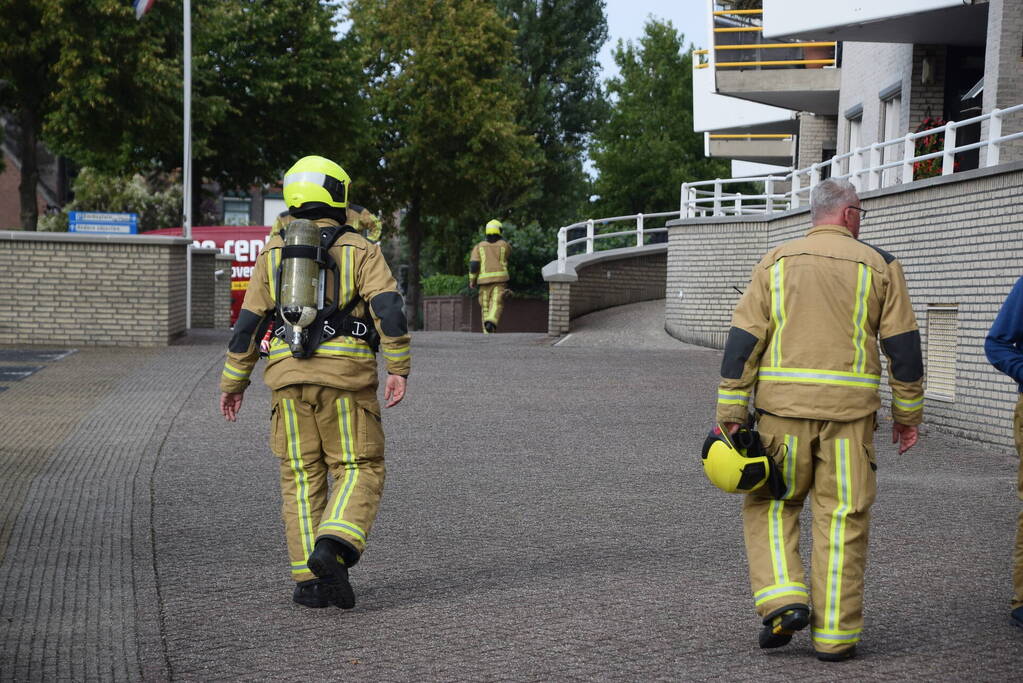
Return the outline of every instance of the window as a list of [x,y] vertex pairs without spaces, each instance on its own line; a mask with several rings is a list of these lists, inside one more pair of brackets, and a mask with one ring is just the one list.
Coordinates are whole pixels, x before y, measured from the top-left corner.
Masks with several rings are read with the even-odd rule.
[[927,331],[926,380],[925,397],[934,399],[952,402],[955,397],[957,338],[958,330],[957,315],[959,306],[952,304],[928,305],[927,314]]
[[250,218],[250,199],[246,198],[224,198],[223,202],[224,210],[224,216],[223,221],[224,225],[248,225],[251,223]]
[[[901,107],[901,81],[880,91],[879,141],[884,141],[900,137],[902,133],[900,129]],[[882,186],[888,186],[901,182],[901,167],[885,169],[882,176]],[[898,145],[882,148],[882,163],[886,163],[900,159],[904,149]]]
[[[862,145],[862,125],[863,107],[861,103],[847,110],[844,115],[847,121],[846,129],[845,150],[846,153],[852,152]],[[843,170],[851,174],[863,167],[863,160],[857,155],[848,158]]]

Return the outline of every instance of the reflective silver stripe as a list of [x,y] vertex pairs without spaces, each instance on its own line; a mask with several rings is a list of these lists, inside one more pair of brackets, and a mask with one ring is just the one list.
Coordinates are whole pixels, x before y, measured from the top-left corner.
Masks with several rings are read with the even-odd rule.
[[776,381],[787,381],[834,384],[870,387],[879,387],[881,376],[863,373],[846,373],[838,371],[829,371],[806,369],[771,368],[761,367],[758,373],[759,380]]
[[293,183],[306,182],[320,186],[324,186],[327,177],[325,173],[309,172],[296,172],[285,176],[283,183],[286,186]]
[[912,399],[901,399],[894,396],[892,400],[894,405],[905,410],[909,411],[921,409],[923,406],[924,401],[923,397]]

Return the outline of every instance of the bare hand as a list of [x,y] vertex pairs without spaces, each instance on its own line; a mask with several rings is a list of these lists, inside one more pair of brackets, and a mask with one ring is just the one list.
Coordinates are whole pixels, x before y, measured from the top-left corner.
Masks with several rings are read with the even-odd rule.
[[225,419],[232,422],[236,420],[237,414],[241,407],[243,398],[243,392],[229,393],[225,392],[221,394],[220,405],[220,410]]
[[899,454],[903,454],[913,446],[918,441],[918,426],[905,425],[898,423],[893,423],[892,439],[892,443],[899,443]]
[[739,429],[741,427],[741,423],[726,422],[722,424],[728,431],[729,435],[734,435]]
[[407,378],[399,375],[389,374],[386,381],[384,395],[386,402],[386,407],[389,408],[395,406],[404,398],[407,384]]

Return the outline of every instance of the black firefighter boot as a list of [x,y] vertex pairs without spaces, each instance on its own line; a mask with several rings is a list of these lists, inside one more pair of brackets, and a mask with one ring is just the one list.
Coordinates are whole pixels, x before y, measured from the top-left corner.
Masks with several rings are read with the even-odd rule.
[[484,327],[488,333],[495,333],[497,328],[494,322],[488,321],[484,321]]
[[790,605],[774,612],[766,617],[763,621],[764,626],[759,635],[759,646],[764,649],[777,648],[789,643],[794,633],[806,627],[809,623],[809,609],[803,605]]
[[330,592],[326,584],[321,579],[317,578],[300,582],[296,584],[293,594],[293,601],[298,604],[312,608],[324,608],[329,606],[330,602],[329,598]]
[[337,541],[327,538],[322,538],[316,541],[313,552],[307,560],[307,566],[318,578],[322,580],[329,592],[329,601],[338,607],[345,609],[352,609],[355,605],[355,595],[349,580],[348,571],[341,553],[342,547]]

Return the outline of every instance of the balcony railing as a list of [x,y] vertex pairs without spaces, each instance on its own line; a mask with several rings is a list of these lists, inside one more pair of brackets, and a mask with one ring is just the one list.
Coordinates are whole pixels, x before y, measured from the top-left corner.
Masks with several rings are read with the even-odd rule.
[[733,9],[712,10],[714,18],[713,55],[707,50],[697,50],[693,52],[695,68],[706,68],[713,64],[716,69],[821,68],[837,65],[837,42],[808,42],[804,41],[764,42],[762,38],[762,9],[737,10]]
[[[681,184],[680,215],[686,217],[719,216],[770,213],[796,208],[808,203],[810,191],[825,177],[848,179],[861,192],[913,181],[918,164],[933,159],[942,158],[941,175],[951,175],[955,170],[955,155],[973,150],[985,149],[984,167],[1000,164],[1000,148],[1003,143],[1023,138],[1023,131],[1002,135],[1002,124],[1004,117],[1023,111],[1023,103],[1010,108],[993,110],[989,113],[939,127],[868,145],[834,157],[830,160],[785,174],[750,178],[718,179]],[[988,121],[986,139],[967,144],[957,145],[956,134],[957,129]],[[943,148],[938,151],[916,154],[917,141],[932,136],[943,136]],[[727,190],[728,186],[753,183],[763,183],[763,193],[750,195]],[[891,168],[896,173],[884,173]]]

